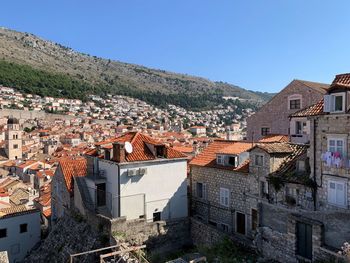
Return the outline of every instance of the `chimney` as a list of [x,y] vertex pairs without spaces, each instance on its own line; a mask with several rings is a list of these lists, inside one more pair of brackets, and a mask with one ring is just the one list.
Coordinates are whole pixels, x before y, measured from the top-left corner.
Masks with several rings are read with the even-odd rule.
[[124,143],[116,142],[114,143],[113,144],[113,161],[120,163],[125,162],[126,160],[125,146]]

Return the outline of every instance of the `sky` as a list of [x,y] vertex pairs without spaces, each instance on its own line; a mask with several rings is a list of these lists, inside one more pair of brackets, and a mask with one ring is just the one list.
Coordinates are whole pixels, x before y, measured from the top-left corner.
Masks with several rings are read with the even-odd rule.
[[350,15],[350,1],[346,0],[205,0],[36,0],[29,1],[21,0],[3,0],[1,4],[0,26],[24,32],[28,32],[72,48],[78,51],[101,57],[175,72],[204,77],[214,81],[223,81],[256,91],[277,92],[294,79],[299,79],[330,83],[336,74],[350,72]]

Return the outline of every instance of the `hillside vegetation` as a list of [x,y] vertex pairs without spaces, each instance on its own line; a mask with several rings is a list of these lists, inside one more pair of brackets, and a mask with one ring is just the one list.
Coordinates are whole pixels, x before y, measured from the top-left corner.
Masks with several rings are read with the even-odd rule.
[[102,95],[109,93],[131,96],[141,99],[158,106],[164,106],[170,103],[189,109],[202,109],[214,107],[224,102],[223,97],[238,97],[245,100],[248,105],[260,105],[270,98],[270,94],[263,94],[245,90],[233,85],[221,82],[213,82],[202,78],[168,72],[96,57],[76,52],[69,48],[37,37],[31,34],[18,32],[0,27],[0,84],[17,87],[21,91],[44,95],[86,99],[88,94]]

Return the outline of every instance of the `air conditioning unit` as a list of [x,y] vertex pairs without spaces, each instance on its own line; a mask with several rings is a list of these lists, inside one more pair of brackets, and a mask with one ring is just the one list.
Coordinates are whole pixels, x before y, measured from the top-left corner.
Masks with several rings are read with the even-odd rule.
[[128,172],[128,176],[136,176],[137,174],[137,170],[133,169],[129,169]]
[[141,175],[145,175],[147,172],[147,168],[140,168],[139,171],[140,176]]

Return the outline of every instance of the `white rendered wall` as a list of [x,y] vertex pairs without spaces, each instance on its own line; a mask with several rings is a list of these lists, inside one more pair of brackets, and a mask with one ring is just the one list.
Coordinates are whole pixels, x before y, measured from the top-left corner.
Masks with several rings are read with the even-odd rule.
[[[36,212],[17,216],[15,216],[3,219],[0,219],[0,229],[7,228],[7,237],[3,238],[0,238],[0,251],[8,251],[10,263],[17,261],[22,261],[28,252],[39,242],[41,237],[40,218],[40,212]],[[28,231],[24,233],[20,233],[20,224],[24,224],[28,224],[27,229]],[[19,251],[17,250],[19,246]]]

